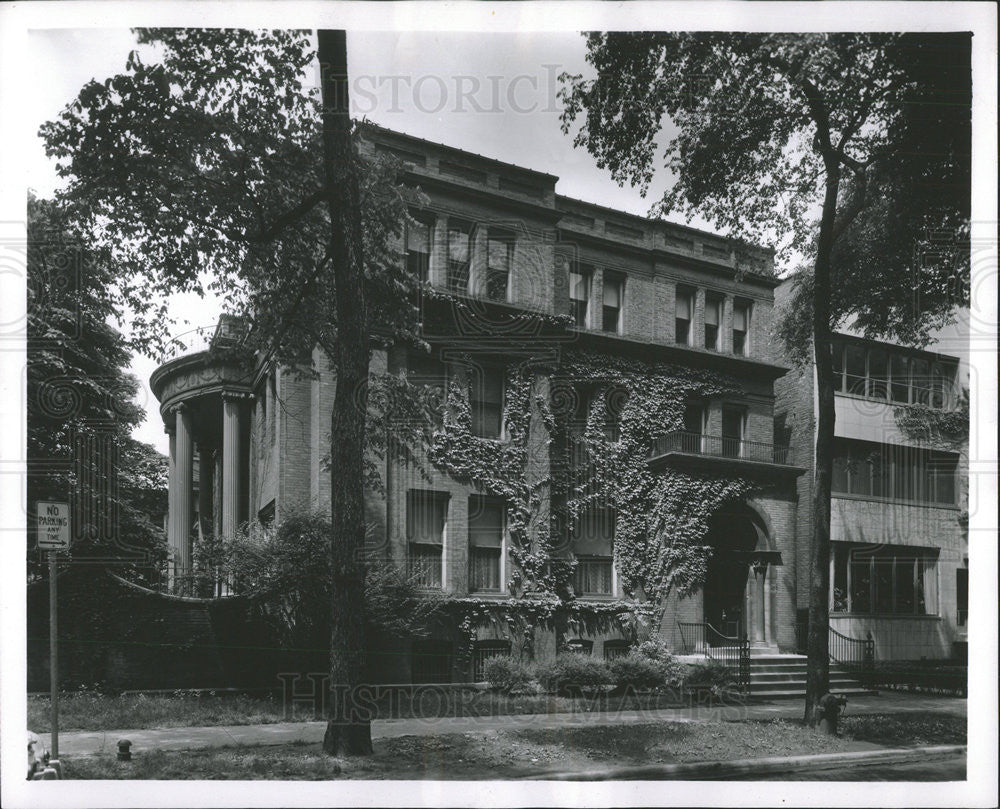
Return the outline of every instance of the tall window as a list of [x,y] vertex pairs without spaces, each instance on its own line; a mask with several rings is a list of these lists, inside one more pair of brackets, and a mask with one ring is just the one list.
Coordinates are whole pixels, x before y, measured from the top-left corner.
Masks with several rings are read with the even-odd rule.
[[440,425],[446,401],[447,385],[447,365],[433,356],[412,350],[407,357],[407,380],[411,385],[423,387],[427,397],[426,402],[428,408],[432,411],[435,421]]
[[407,512],[406,516],[408,549],[408,566],[410,575],[418,586],[429,588],[441,588],[443,583],[442,572],[443,549],[445,533],[447,506],[447,497],[445,493],[422,490],[410,490],[407,494]]
[[954,453],[928,450],[924,448],[884,444],[846,439],[835,439],[832,490],[836,493],[944,505],[955,505],[957,501],[957,466],[958,456]]
[[469,286],[470,258],[470,239],[471,227],[463,223],[449,222],[447,243],[448,255],[447,265],[448,269],[447,284],[449,291],[460,293],[467,293]]
[[956,569],[956,594],[957,626],[966,626],[968,619],[968,567]]
[[699,453],[703,450],[703,435],[705,427],[707,410],[703,402],[688,402],[685,407],[683,418],[683,430],[681,451]]
[[722,299],[714,295],[706,295],[705,306],[704,328],[705,332],[705,348],[712,350],[719,350],[719,335],[721,319]]
[[675,343],[682,345],[690,345],[691,322],[693,307],[694,294],[692,290],[679,286],[676,291],[675,310]]
[[734,354],[744,356],[748,353],[748,335],[750,319],[751,305],[749,301],[735,300],[733,308],[732,343]]
[[469,559],[469,591],[500,592],[503,588],[502,584],[503,568],[502,562],[504,519],[504,503],[498,499],[479,496],[471,496],[468,501]]
[[832,612],[839,613],[905,615],[938,615],[937,568],[938,549],[897,546],[833,542],[832,547]]
[[514,250],[514,241],[509,235],[491,234],[487,241],[487,262],[486,297],[491,300],[504,302],[508,300],[509,292],[509,282]]
[[470,404],[472,415],[472,430],[475,435],[486,438],[497,438],[501,436],[504,380],[504,371],[500,368],[490,366],[488,367],[476,367],[471,374]]
[[419,220],[411,220],[406,222],[406,255],[407,271],[414,277],[422,281],[427,281],[429,277],[429,269],[432,239],[432,225]]
[[575,325],[579,328],[586,328],[588,324],[588,315],[590,288],[592,273],[592,266],[585,264],[574,263],[570,272],[570,313],[574,320]]
[[619,333],[621,325],[621,312],[624,288],[624,279],[605,271],[603,286],[602,329],[606,332]]
[[738,408],[724,407],[722,411],[722,454],[727,457],[738,457],[742,456],[745,418],[745,410]]
[[867,345],[862,342],[839,338],[832,341],[832,355],[835,390],[895,404],[918,404],[940,409],[949,408],[952,403],[958,366],[955,360],[929,358],[903,348]]
[[572,539],[573,549],[577,564],[575,572],[574,589],[577,595],[590,596],[613,595],[613,541],[615,526],[615,516],[613,510],[602,508],[593,508],[580,515]]

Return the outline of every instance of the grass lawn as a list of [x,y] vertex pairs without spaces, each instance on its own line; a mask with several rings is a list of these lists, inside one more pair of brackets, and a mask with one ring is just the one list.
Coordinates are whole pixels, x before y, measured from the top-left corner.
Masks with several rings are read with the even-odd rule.
[[[60,698],[60,729],[64,731],[109,730],[256,724],[322,719],[325,714],[303,704],[285,706],[279,696],[217,695],[194,695],[180,691],[167,695],[103,695],[93,691],[64,693]],[[443,717],[456,716],[490,716],[606,710],[615,711],[663,708],[679,705],[678,696],[669,694],[616,696],[605,695],[589,699],[543,695],[504,695],[488,691],[443,689],[419,686],[410,696],[405,691],[377,700],[379,718]],[[50,705],[48,697],[34,696],[28,698],[28,727],[35,732],[50,732]]]
[[792,721],[659,723],[574,727],[512,729],[478,733],[407,736],[375,740],[375,755],[361,759],[335,759],[324,756],[318,744],[301,743],[274,747],[248,746],[172,752],[152,751],[140,753],[132,763],[118,763],[113,754],[85,758],[63,758],[64,776],[75,779],[304,780],[355,779],[456,779],[460,780],[516,778],[531,774],[624,765],[741,759],[873,749],[876,744],[898,745],[902,735],[912,744],[962,742],[965,738],[963,719],[929,713],[889,717],[848,717],[841,738],[823,736]]

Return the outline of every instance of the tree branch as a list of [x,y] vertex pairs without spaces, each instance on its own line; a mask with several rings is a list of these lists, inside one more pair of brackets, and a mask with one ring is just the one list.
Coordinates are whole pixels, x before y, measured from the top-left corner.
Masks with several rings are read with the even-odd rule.
[[274,219],[270,225],[250,237],[251,241],[259,243],[266,243],[272,241],[287,227],[298,221],[312,210],[315,206],[326,198],[326,190],[321,188],[308,195],[294,207]]

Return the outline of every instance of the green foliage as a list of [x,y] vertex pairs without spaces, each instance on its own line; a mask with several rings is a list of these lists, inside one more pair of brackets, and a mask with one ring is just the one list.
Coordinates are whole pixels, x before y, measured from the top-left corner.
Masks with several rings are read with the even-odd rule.
[[576,695],[597,692],[614,683],[614,679],[607,663],[603,660],[579,653],[566,653],[558,655],[551,663],[538,664],[535,669],[535,679],[546,692],[562,695]]
[[910,439],[957,449],[968,443],[969,433],[969,389],[963,388],[957,407],[950,410],[942,410],[923,405],[915,405],[899,406],[894,408],[894,417],[897,425]]
[[683,687],[687,690],[695,691],[702,690],[710,690],[714,693],[721,693],[735,686],[736,682],[729,668],[723,664],[713,661],[708,661],[704,663],[686,664],[683,673]]
[[532,670],[520,661],[509,657],[497,657],[487,661],[484,668],[485,677],[490,689],[506,694],[526,691],[532,680]]
[[[29,195],[27,203],[27,274],[28,278],[27,369],[27,450],[29,462],[27,498],[30,511],[38,500],[70,501],[74,510],[73,557],[111,564],[141,582],[155,581],[166,549],[160,519],[166,510],[166,459],[152,447],[132,439],[130,431],[143,420],[142,410],[134,401],[140,385],[127,370],[130,358],[124,338],[107,323],[118,311],[107,289],[114,279],[105,253],[77,235],[73,209]],[[29,570],[38,573],[32,553]]]
[[653,658],[639,651],[633,651],[614,660],[610,663],[610,669],[616,685],[620,688],[629,687],[640,690],[656,690],[679,685],[681,677],[681,666],[668,654]]

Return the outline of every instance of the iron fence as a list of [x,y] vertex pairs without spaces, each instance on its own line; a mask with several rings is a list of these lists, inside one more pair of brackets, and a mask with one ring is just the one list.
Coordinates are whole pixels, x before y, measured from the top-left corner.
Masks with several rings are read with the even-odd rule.
[[653,439],[650,457],[655,457],[672,452],[679,452],[709,456],[748,460],[776,464],[789,464],[789,446],[748,440],[732,437],[708,435],[684,431],[674,431]]

